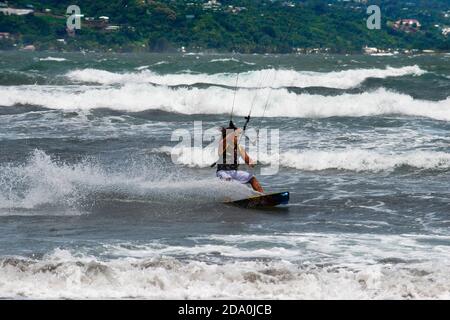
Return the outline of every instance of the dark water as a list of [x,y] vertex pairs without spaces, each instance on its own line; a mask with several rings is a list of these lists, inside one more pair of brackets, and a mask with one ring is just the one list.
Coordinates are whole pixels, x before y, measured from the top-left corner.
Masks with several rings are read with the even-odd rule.
[[[0,297],[87,298],[93,297],[160,298],[450,298],[450,185],[450,56],[350,56],[316,55],[311,56],[233,55],[117,55],[2,52],[0,58]],[[221,204],[225,198],[241,198],[252,194],[246,186],[218,181],[209,165],[216,160],[213,149],[181,148],[172,136],[176,129],[199,135],[199,125],[213,134],[227,121],[235,98],[234,119],[240,126],[251,108],[252,112],[249,129],[279,129],[280,150],[258,156],[260,164],[253,170],[267,191],[291,191],[291,204],[275,210],[246,210]],[[279,173],[263,176],[261,170],[268,167],[273,159],[279,159]],[[170,159],[172,150],[176,155],[176,164]],[[238,90],[233,94],[238,72]]]

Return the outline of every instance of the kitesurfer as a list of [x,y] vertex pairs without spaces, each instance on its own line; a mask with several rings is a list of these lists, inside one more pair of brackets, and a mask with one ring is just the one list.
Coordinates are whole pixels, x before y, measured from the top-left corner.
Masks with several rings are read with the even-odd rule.
[[219,160],[217,164],[217,172],[216,174],[220,179],[228,181],[234,180],[244,184],[249,183],[255,191],[262,193],[265,192],[257,179],[250,172],[239,170],[239,156],[242,157],[247,165],[254,168],[254,163],[245,150],[239,143],[239,137],[242,133],[242,129],[236,127],[231,120],[227,128],[223,127],[221,128],[222,138],[219,143],[218,152],[219,156]]

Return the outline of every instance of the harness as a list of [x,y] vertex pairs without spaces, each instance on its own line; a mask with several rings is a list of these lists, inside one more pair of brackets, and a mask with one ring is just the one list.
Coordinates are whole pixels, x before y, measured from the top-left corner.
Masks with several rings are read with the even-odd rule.
[[[234,170],[238,170],[239,165],[238,162],[238,143],[233,136],[233,140],[234,145],[233,152],[233,163],[228,165],[227,160],[227,140],[226,138],[227,134],[227,130],[222,130],[222,141],[223,145],[222,162],[217,164],[217,171],[225,170],[226,171]],[[232,125],[234,126],[226,129],[231,129],[235,130],[234,125]]]

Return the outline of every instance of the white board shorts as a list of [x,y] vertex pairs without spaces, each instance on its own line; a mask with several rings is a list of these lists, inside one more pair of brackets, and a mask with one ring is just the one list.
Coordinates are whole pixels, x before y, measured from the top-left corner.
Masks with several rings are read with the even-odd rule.
[[253,178],[253,174],[250,173],[245,171],[233,170],[219,170],[221,171],[217,171],[216,176],[220,178],[222,180],[228,180],[226,181],[234,180],[239,182],[243,184],[247,183]]

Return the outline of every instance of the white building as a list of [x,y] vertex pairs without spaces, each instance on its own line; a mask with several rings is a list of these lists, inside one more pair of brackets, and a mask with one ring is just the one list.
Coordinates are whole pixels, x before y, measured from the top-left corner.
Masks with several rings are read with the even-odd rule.
[[36,49],[34,45],[26,45],[28,46],[24,46],[21,50],[26,51],[35,51]]
[[208,10],[217,10],[221,7],[221,3],[216,0],[210,0],[203,4],[203,9]]
[[377,52],[379,51],[378,48],[365,46],[363,49],[364,53],[369,54],[379,53]]
[[118,31],[120,28],[120,26],[114,25],[110,25],[112,26],[108,26],[104,29],[107,31]]
[[448,36],[450,33],[450,27],[446,27],[442,29],[442,33],[444,36]]
[[19,15],[19,16],[31,14],[35,11],[31,9],[19,9],[11,8],[7,7],[9,8],[0,8],[0,13],[2,13],[6,15]]
[[6,32],[0,32],[0,39],[9,39],[10,37],[10,33]]

